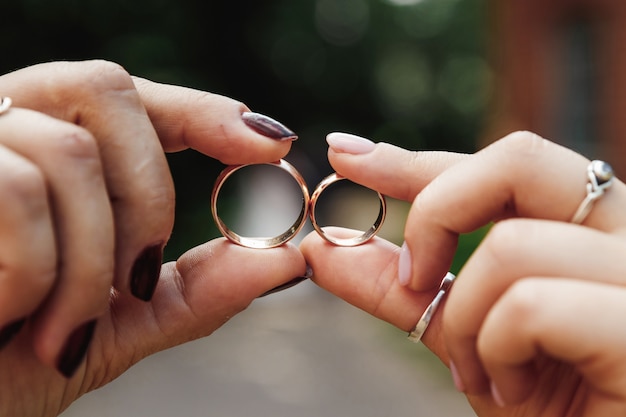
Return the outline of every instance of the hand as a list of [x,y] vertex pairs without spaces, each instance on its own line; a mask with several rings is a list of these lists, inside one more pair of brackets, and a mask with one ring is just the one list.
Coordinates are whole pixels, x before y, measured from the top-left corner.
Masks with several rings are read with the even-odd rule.
[[516,133],[472,156],[433,152],[409,152],[383,143],[376,145],[342,135],[330,137],[329,161],[338,172],[356,182],[396,198],[413,202],[405,230],[406,244],[401,248],[379,239],[357,248],[333,248],[311,233],[300,246],[318,284],[364,310],[408,332],[436,293],[437,285],[450,265],[458,235],[496,221],[490,232],[461,271],[443,307],[435,317],[422,341],[452,369],[456,385],[465,392],[479,416],[620,416],[626,409],[626,385],[622,377],[626,370],[626,343],[617,318],[626,311],[625,268],[621,260],[626,253],[624,238],[626,188],[619,180],[595,205],[582,226],[568,223],[585,195],[586,167],[589,161],[579,155],[528,133]]
[[103,385],[148,354],[210,333],[261,294],[305,272],[304,259],[293,245],[260,252],[237,247],[221,239],[199,246],[161,269],[161,255],[174,221],[174,190],[163,151],[175,151],[191,147],[228,164],[276,161],[289,151],[291,138],[254,120],[244,122],[245,105],[225,97],[177,87],[161,85],[129,76],[120,66],[102,61],[71,63],[54,63],[34,66],[0,77],[0,93],[13,98],[14,107],[0,116],[0,212],[0,261],[2,276],[0,283],[0,368],[0,415],[56,415],[83,393]]

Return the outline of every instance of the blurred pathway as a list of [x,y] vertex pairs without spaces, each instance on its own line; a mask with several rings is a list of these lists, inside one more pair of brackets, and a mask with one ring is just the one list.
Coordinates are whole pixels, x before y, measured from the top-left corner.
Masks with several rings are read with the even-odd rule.
[[448,371],[422,346],[409,343],[403,333],[340,301],[307,282],[289,290],[258,301],[211,336],[149,357],[111,384],[82,398],[64,413],[62,417],[109,417],[130,416],[163,417],[181,416],[190,417],[210,416],[221,417],[319,417],[323,416],[362,417],[403,417],[416,416],[439,417],[469,417],[474,415],[462,395],[454,390]]

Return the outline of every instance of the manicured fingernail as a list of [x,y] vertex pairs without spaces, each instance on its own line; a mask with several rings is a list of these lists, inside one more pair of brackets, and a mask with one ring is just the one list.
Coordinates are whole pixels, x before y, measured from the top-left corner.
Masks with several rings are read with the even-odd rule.
[[242,112],[242,118],[245,124],[252,129],[261,134],[272,139],[279,140],[288,140],[295,141],[298,137],[294,132],[281,123],[267,116],[258,113],[250,112]]
[[339,153],[358,154],[365,154],[371,152],[375,147],[375,143],[367,139],[354,135],[343,133],[330,133],[326,139],[328,144],[332,150]]
[[449,365],[453,381],[456,388],[459,392],[465,392],[465,386],[455,365],[451,360],[449,364]]
[[163,253],[163,243],[158,244],[147,248],[139,255],[131,271],[130,283],[131,289],[131,293],[136,297],[145,301],[150,301],[152,297],[159,278],[161,268]]
[[261,298],[271,294],[285,290],[294,286],[312,277],[313,276],[313,272],[311,267],[307,265],[305,274],[303,276],[295,278],[270,290],[267,291],[259,296],[258,298]]
[[398,264],[398,280],[401,285],[405,286],[410,283],[411,275],[412,263],[411,254],[407,244],[404,242],[401,248]]
[[65,345],[62,350],[57,362],[57,370],[67,378],[71,378],[74,374],[83,360],[87,352],[95,330],[96,320],[93,320],[76,329],[69,337]]
[[259,296],[258,298],[261,298],[269,295],[272,294],[283,291],[296,285],[308,279],[305,277],[297,277],[287,282],[267,291]]
[[22,328],[26,320],[27,319],[21,319],[8,324],[0,330],[0,349],[4,348]]
[[496,404],[500,407],[505,407],[506,405],[499,391],[499,390],[493,381],[492,380],[490,386],[493,399]]

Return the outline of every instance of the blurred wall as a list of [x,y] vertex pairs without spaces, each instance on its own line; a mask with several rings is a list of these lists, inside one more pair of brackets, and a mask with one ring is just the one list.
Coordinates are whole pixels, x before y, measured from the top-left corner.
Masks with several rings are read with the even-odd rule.
[[626,175],[626,120],[623,116],[626,108],[626,2],[619,0],[565,0],[545,1],[539,0],[509,1],[491,0],[489,9],[490,14],[489,56],[496,75],[494,101],[489,113],[489,122],[484,137],[484,142],[490,142],[513,130],[523,129],[530,130],[576,150],[591,158],[605,159],[613,165],[618,175]]

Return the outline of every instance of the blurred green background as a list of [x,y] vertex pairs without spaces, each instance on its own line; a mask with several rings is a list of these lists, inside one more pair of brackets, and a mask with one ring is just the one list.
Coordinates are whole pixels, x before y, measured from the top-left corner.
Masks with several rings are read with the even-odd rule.
[[[55,60],[107,59],[122,64],[130,73],[156,81],[187,86],[229,96],[244,102],[253,110],[277,118],[300,135],[292,152],[302,163],[310,187],[331,171],[326,161],[325,135],[332,131],[344,131],[418,150],[474,151],[492,88],[492,74],[485,55],[486,0],[274,0],[262,1],[134,0],[4,0],[2,6],[3,25],[1,73],[36,63]],[[177,224],[165,256],[172,260],[189,247],[219,235],[209,214],[209,190],[222,165],[191,150],[169,155],[178,193]]]

